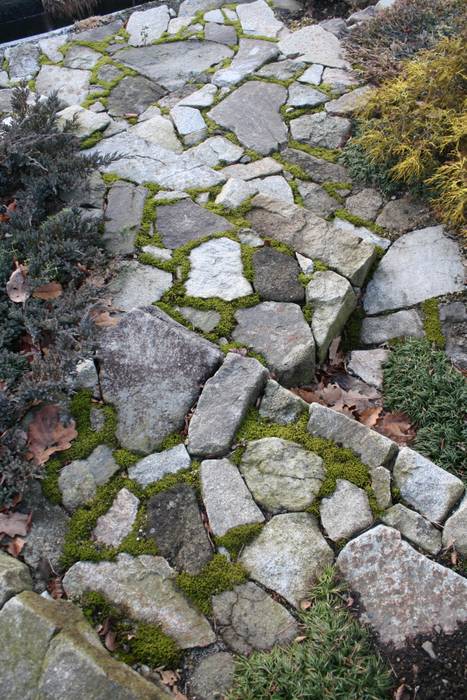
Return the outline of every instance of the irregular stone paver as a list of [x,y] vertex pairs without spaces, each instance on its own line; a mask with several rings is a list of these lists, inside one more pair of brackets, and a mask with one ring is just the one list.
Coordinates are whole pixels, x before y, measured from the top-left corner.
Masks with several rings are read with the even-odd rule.
[[279,593],[292,605],[296,607],[307,597],[313,585],[324,569],[333,562],[333,552],[321,534],[315,518],[307,513],[289,513],[275,516],[268,522],[254,542],[246,546],[239,560],[253,579],[267,588]]
[[422,322],[420,316],[416,310],[412,309],[410,310],[403,310],[383,316],[371,317],[367,317],[363,319],[361,329],[361,341],[367,345],[380,344],[394,338],[403,337],[423,337],[425,334]]
[[169,205],[162,205],[158,207],[156,224],[157,230],[165,245],[170,248],[176,248],[190,241],[215,233],[229,230],[233,227],[226,219],[200,206],[189,199]]
[[242,478],[238,469],[228,459],[204,460],[201,464],[200,476],[201,480],[201,491],[211,530],[216,537],[225,535],[230,529],[247,524],[260,523],[264,522],[264,516],[254,501]]
[[202,42],[196,40],[175,42],[138,48],[125,48],[115,54],[115,58],[131,68],[169,90],[173,90],[183,86],[187,81],[196,77],[215,64],[233,56],[233,51],[224,45],[211,42]]
[[227,646],[238,654],[248,655],[255,650],[268,651],[276,644],[283,645],[292,642],[299,632],[298,624],[292,615],[279,603],[273,600],[269,595],[253,582],[248,582],[230,590],[213,597],[213,612],[215,621],[220,634]]
[[391,506],[392,501],[391,486],[391,474],[389,470],[382,466],[377,467],[373,467],[370,469],[371,485],[379,509],[383,510]]
[[35,44],[27,42],[28,43],[20,43],[13,46],[10,46],[5,49],[5,57],[8,62],[10,78],[12,81],[25,80],[27,81],[33,78],[39,70],[39,47]]
[[425,517],[435,523],[443,523],[453,506],[457,503],[464,493],[464,487],[461,480],[438,466],[412,449],[405,447],[400,450],[394,466],[393,473],[395,484],[399,489],[403,499]]
[[39,47],[42,53],[46,55],[47,58],[54,62],[59,62],[63,60],[63,55],[61,51],[59,51],[60,47],[64,45],[67,41],[67,37],[64,35],[59,36],[51,36],[45,39],[39,40]]
[[57,114],[58,118],[58,125],[63,126],[67,121],[71,121],[75,116],[76,129],[74,133],[81,138],[89,136],[96,131],[100,131],[104,130],[111,120],[107,114],[101,114],[76,106],[71,106],[66,108]]
[[240,244],[227,238],[221,238],[208,241],[193,249],[190,253],[190,263],[191,267],[189,276],[185,286],[188,295],[203,298],[218,297],[228,301],[250,295],[253,291],[250,284],[243,275],[243,269]]
[[165,90],[143,76],[126,76],[113,88],[108,99],[108,110],[110,115],[117,116],[123,116],[128,113],[142,114],[150,105],[158,100],[165,94]]
[[459,625],[467,620],[467,581],[457,574],[422,555],[401,539],[401,534],[396,530],[380,525],[361,535],[347,544],[337,558],[337,566],[352,590],[356,592],[363,607],[361,618],[363,622],[372,626],[383,644],[393,643],[399,649],[409,640],[421,634],[430,635],[435,628],[449,634],[454,632]]
[[325,110],[330,114],[346,117],[351,115],[365,106],[371,98],[373,90],[370,86],[363,86],[343,95],[336,99],[328,102],[325,106]]
[[298,181],[298,189],[303,201],[303,206],[311,211],[318,216],[325,218],[329,216],[335,211],[341,207],[341,204],[327,193],[320,185],[312,182]]
[[28,567],[22,562],[5,552],[0,551],[0,609],[10,598],[23,591],[32,589],[32,579]]
[[429,210],[423,202],[414,200],[409,197],[402,197],[402,198],[389,201],[384,207],[377,219],[377,224],[397,234],[401,234],[420,227],[429,222],[430,216]]
[[177,573],[164,558],[145,555],[134,557],[122,552],[114,562],[78,562],[69,569],[63,580],[64,589],[70,598],[79,597],[89,591],[99,592],[131,619],[159,626],[168,635],[173,638],[182,649],[199,646],[203,647],[215,641],[215,635],[205,617],[189,604],[177,588],[175,581]]
[[316,157],[303,151],[290,148],[285,148],[281,154],[285,161],[291,164],[299,167],[316,182],[322,184],[332,181],[342,183],[349,182],[350,177],[346,168],[339,164],[330,162]]
[[315,64],[338,68],[345,68],[349,65],[345,59],[345,54],[340,41],[335,36],[318,25],[313,25],[304,27],[281,40],[278,45],[280,50],[285,56],[292,57],[297,57],[302,61]]
[[373,350],[356,350],[351,352],[347,366],[348,371],[361,379],[366,383],[380,390],[383,384],[383,367],[389,356],[389,351],[385,349],[375,349]]
[[443,226],[434,226],[409,233],[396,241],[381,261],[372,279],[369,283],[364,298],[364,308],[369,315],[416,304],[427,299],[446,294],[462,291],[464,284],[464,271],[459,248],[456,242],[445,235]]
[[245,39],[241,38],[239,42],[239,50],[235,55],[230,65],[217,71],[212,78],[212,82],[219,87],[231,87],[242,81],[245,77],[249,75],[264,64],[276,57],[279,51],[276,45],[272,42],[256,39]]
[[181,153],[184,148],[176,136],[174,126],[170,120],[162,116],[155,115],[155,116],[131,127],[130,132],[144,139],[176,153]]
[[93,498],[99,485],[103,485],[117,472],[119,468],[113,457],[111,449],[105,445],[98,445],[87,459],[73,461],[62,468],[58,480],[58,484],[62,497],[63,505],[69,510],[73,510]]
[[290,203],[294,203],[294,196],[291,188],[286,179],[283,176],[277,175],[259,179],[250,180],[250,183],[255,189],[257,191],[273,198],[281,200]]
[[167,474],[173,474],[181,470],[189,469],[191,465],[190,457],[184,445],[180,444],[174,447],[164,451],[151,454],[129,467],[128,472],[128,476],[142,486],[146,486],[159,480]]
[[366,491],[343,479],[337,479],[335,490],[331,496],[321,500],[320,507],[320,516],[322,524],[328,537],[335,542],[349,538],[373,524],[373,516]]
[[102,56],[100,53],[88,47],[76,45],[75,46],[71,46],[67,52],[63,61],[64,66],[75,69],[93,69]]
[[160,38],[162,34],[166,31],[170,17],[167,6],[163,5],[144,11],[134,12],[130,15],[126,28],[129,35],[128,43],[132,46],[142,46],[147,45]]
[[175,569],[197,575],[212,557],[212,549],[205,529],[202,522],[195,491],[186,484],[179,484],[151,497],[147,506],[147,534],[154,539],[161,555],[165,557]]
[[329,408],[313,402],[310,406],[310,416],[308,424],[308,430],[312,435],[332,440],[338,444],[354,451],[366,465],[376,467],[381,465],[390,464],[391,460],[397,453],[397,445],[392,441],[353,419]]
[[127,489],[123,487],[119,492],[114,500],[112,505],[108,511],[97,519],[96,525],[92,533],[92,537],[97,543],[112,547],[119,547],[125,538],[131,531],[136,518],[140,501],[136,496]]
[[238,207],[246,200],[258,191],[253,182],[247,182],[238,178],[229,178],[214,202],[229,209],[234,209]]
[[210,22],[205,25],[205,41],[211,41],[231,46],[238,43],[238,37],[234,27],[230,26],[224,26]]
[[449,517],[444,526],[442,537],[442,542],[444,547],[447,548],[454,546],[456,550],[463,556],[467,556],[467,497],[466,495],[455,512]]
[[291,134],[292,138],[306,143],[313,147],[318,147],[332,149],[341,148],[349,138],[351,131],[351,125],[350,121],[341,117],[334,116],[330,116],[324,112],[319,112],[315,114],[305,115],[295,119],[291,120],[290,125]]
[[336,216],[331,223],[332,228],[336,230],[336,235],[339,235],[343,231],[357,238],[359,238],[375,246],[378,246],[384,250],[387,250],[391,244],[390,240],[379,235],[364,226],[357,226],[346,220]]
[[280,252],[271,247],[267,246],[255,252],[252,259],[254,271],[253,285],[256,291],[263,300],[303,303],[305,295],[304,288],[298,280],[300,269],[295,259],[289,255]]
[[359,84],[353,72],[337,68],[325,67],[324,71],[322,74],[322,82],[331,86],[334,92],[340,94],[345,93],[350,89]]
[[211,84],[207,84],[195,91],[186,97],[181,99],[177,104],[177,106],[185,106],[197,108],[202,108],[211,106],[214,101],[217,91],[217,87]]
[[64,600],[48,600],[32,592],[25,592],[7,602],[0,614],[0,675],[2,686],[2,694],[10,700],[24,700],[28,698],[49,697],[66,698],[70,700],[95,700],[108,697],[129,700],[167,700],[169,696],[156,683],[150,683],[128,666],[114,659],[102,645],[98,636],[85,619],[79,608]]
[[273,380],[269,379],[266,384],[264,392],[259,408],[259,413],[262,417],[270,420],[271,422],[286,425],[295,422],[308,408],[308,404],[298,396],[289,391]]
[[283,511],[300,511],[310,507],[317,495],[325,477],[325,472],[322,459],[317,455],[304,449],[299,444],[273,437],[249,442],[242,458],[239,468],[256,502],[272,513]]
[[[286,104],[295,107],[304,107],[306,106],[313,107],[326,102],[330,99],[328,96],[320,91],[303,84],[297,83],[293,83],[289,88],[288,92],[289,96]],[[293,120],[291,124],[297,120]]]
[[177,106],[171,109],[170,115],[173,120],[177,130],[186,145],[195,145],[205,138],[207,134],[207,126],[200,111],[192,107],[182,106]]
[[282,384],[289,386],[294,386],[311,382],[314,376],[315,362],[315,346],[313,336],[300,307],[296,304],[277,302],[263,302],[252,308],[239,309],[235,315],[238,324],[231,335],[233,339],[246,345],[264,356],[268,366]]
[[185,415],[199,396],[201,386],[215,371],[223,359],[223,354],[212,344],[188,330],[154,307],[148,307],[127,312],[117,325],[103,329],[98,340],[98,356],[100,360],[100,382],[104,400],[116,406],[118,413],[117,437],[124,448],[145,453],[149,453],[159,446],[167,436],[183,427]]
[[249,407],[254,404],[265,384],[268,374],[267,370],[256,359],[243,357],[235,353],[229,353],[221,367],[212,378],[206,382],[189,425],[188,434],[188,451],[193,455],[205,457],[222,457],[228,451]]
[[242,29],[245,34],[258,35],[275,38],[283,27],[283,23],[276,19],[274,13],[267,3],[262,0],[255,0],[257,1],[245,4],[239,4],[236,9],[237,14],[241,24]]
[[363,219],[370,220],[374,220],[376,217],[383,204],[383,199],[381,195],[377,190],[370,188],[365,188],[356,194],[348,197],[346,200],[346,208],[348,212]]
[[235,661],[233,656],[227,652],[219,652],[206,656],[202,657],[198,665],[190,677],[188,682],[192,696],[202,700],[217,700],[228,693],[233,683],[235,668]]
[[112,296],[112,304],[114,308],[125,311],[129,311],[133,308],[144,306],[159,300],[165,292],[172,286],[172,275],[151,265],[143,265],[135,261],[128,261],[121,265],[116,276],[107,287]]
[[38,94],[48,96],[55,91],[60,101],[67,105],[78,105],[85,100],[89,91],[91,72],[88,70],[72,69],[48,64],[42,66],[36,80],[36,90]]
[[190,307],[176,307],[176,310],[190,323],[195,327],[205,332],[210,332],[216,327],[221,319],[221,315],[216,311],[212,310],[206,311],[201,310]]
[[395,504],[384,513],[381,518],[384,524],[400,531],[403,536],[422,549],[434,555],[435,555],[441,550],[441,532],[435,528],[432,524],[420,515],[401,504]]
[[362,284],[376,255],[374,246],[344,232],[337,238],[333,233],[331,225],[323,219],[297,205],[285,203],[260,194],[252,200],[253,209],[246,215],[254,229],[260,234],[280,241],[289,245],[296,251],[309,258],[321,260],[356,285]]
[[[272,77],[281,80],[289,80],[297,75],[297,73],[301,71],[305,68],[305,64],[295,60],[287,59],[276,62],[267,64],[255,72],[258,77]],[[298,76],[296,80],[301,80]]]
[[240,142],[264,155],[268,154],[276,150],[287,142],[287,128],[281,118],[279,108],[287,100],[287,91],[283,86],[259,81],[249,81],[228,96],[208,113],[209,117],[225,128],[234,131]]
[[296,79],[301,82],[316,85],[320,84],[324,69],[324,66],[319,64],[314,64],[305,70],[303,74]]
[[446,345],[445,350],[446,354],[454,364],[464,370],[467,369],[467,301],[458,300],[439,305],[439,316],[441,323],[442,331],[446,341]]
[[125,255],[134,251],[136,237],[139,230],[148,191],[142,186],[135,186],[129,183],[117,181],[111,187],[107,196],[107,206],[105,211],[104,230],[103,238],[105,246],[110,253]]
[[283,166],[277,161],[271,157],[267,157],[262,159],[245,164],[237,164],[228,166],[222,169],[222,173],[227,177],[243,179],[247,181],[267,176],[271,176],[283,171]]
[[340,334],[344,326],[357,304],[357,298],[349,282],[344,278],[334,272],[329,270],[321,272],[316,272],[306,288],[306,300],[311,306],[313,311],[311,325],[313,333],[318,349],[318,358],[320,362],[324,361],[332,340]]
[[199,162],[209,166],[214,167],[222,163],[234,163],[240,159],[243,154],[243,149],[222,136],[214,136],[207,139],[202,143],[192,148],[188,152],[194,155]]

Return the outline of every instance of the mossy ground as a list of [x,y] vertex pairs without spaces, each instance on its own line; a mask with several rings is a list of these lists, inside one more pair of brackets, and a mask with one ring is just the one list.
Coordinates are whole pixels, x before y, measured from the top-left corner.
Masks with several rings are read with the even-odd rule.
[[184,593],[198,608],[202,612],[207,615],[212,614],[212,596],[233,588],[237,585],[244,583],[247,578],[247,573],[240,564],[229,562],[227,558],[220,554],[215,554],[213,557],[199,574],[195,575],[185,573],[180,573],[177,578],[177,585]]

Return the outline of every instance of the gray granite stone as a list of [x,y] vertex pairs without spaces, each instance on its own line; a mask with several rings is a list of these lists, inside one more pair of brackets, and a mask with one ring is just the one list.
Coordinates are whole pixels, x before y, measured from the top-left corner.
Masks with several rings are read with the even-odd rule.
[[467,496],[465,496],[457,509],[448,519],[444,526],[442,537],[442,543],[444,548],[450,548],[454,546],[455,550],[463,556],[467,556]]
[[383,204],[383,200],[381,195],[377,190],[370,188],[365,188],[356,194],[348,197],[346,200],[346,209],[351,214],[367,220],[373,221],[376,217]]
[[229,178],[216,198],[215,202],[220,205],[228,209],[235,209],[257,192],[257,188],[253,184],[254,181],[247,182],[238,178]]
[[106,513],[98,518],[92,533],[92,538],[98,543],[110,547],[119,547],[132,530],[137,514],[140,501],[137,497],[126,488],[122,488],[118,493],[113,502],[111,507]]
[[72,69],[48,64],[42,66],[36,79],[36,90],[39,95],[44,95],[48,96],[56,91],[60,101],[64,106],[71,105],[78,105],[85,100],[89,91],[91,74],[90,70]]
[[283,27],[283,23],[276,19],[273,11],[264,0],[257,0],[253,2],[238,5],[236,10],[242,29],[245,34],[275,38]]
[[133,253],[135,248],[135,240],[140,227],[144,206],[148,192],[143,186],[135,186],[127,182],[117,181],[111,187],[107,196],[107,206],[105,212],[105,219],[103,240],[106,248],[110,253],[123,255]]
[[205,41],[211,41],[230,46],[237,44],[238,40],[237,34],[234,27],[219,24],[211,22],[208,22],[205,26]]
[[322,499],[320,505],[320,516],[321,522],[328,537],[335,542],[352,537],[357,533],[373,525],[373,517],[366,492],[345,479],[337,479],[335,490],[331,496]]
[[298,107],[313,107],[327,102],[330,98],[324,93],[307,85],[300,83],[293,83],[288,90],[288,95],[287,105],[297,108]]
[[305,401],[280,385],[276,381],[269,379],[266,384],[265,390],[259,408],[259,414],[272,422],[284,425],[295,423],[308,407]]
[[192,107],[178,105],[170,110],[170,115],[178,132],[185,144],[189,146],[197,144],[207,136],[207,126],[200,111]]
[[253,284],[256,291],[263,300],[300,303],[304,301],[305,294],[304,289],[298,279],[300,268],[295,259],[289,255],[280,252],[269,245],[256,251],[252,258],[254,274]]
[[322,184],[329,182],[339,182],[341,183],[350,181],[350,176],[346,168],[339,164],[330,162],[316,157],[303,151],[290,148],[285,148],[281,154],[285,161],[291,164],[299,167],[316,182]]
[[319,112],[317,113],[304,115],[290,121],[290,129],[292,138],[305,143],[313,147],[333,149],[341,148],[345,144],[349,137],[351,132],[351,125],[350,121],[341,117],[334,116],[330,116],[325,112]]
[[222,169],[222,172],[226,177],[237,178],[247,181],[277,174],[283,171],[283,166],[277,161],[271,157],[267,157],[250,163],[230,165]]
[[383,523],[388,526],[400,531],[403,536],[418,547],[434,555],[438,554],[441,548],[441,532],[435,528],[432,524],[420,515],[401,504],[396,504],[387,510],[381,517]]
[[85,138],[97,131],[102,131],[111,123],[111,118],[105,113],[96,113],[90,110],[77,106],[70,106],[57,113],[58,119],[58,126],[63,127],[67,121],[75,120],[76,128],[74,133],[81,138]]
[[358,238],[374,246],[377,246],[384,251],[388,250],[391,245],[391,240],[375,233],[364,226],[357,226],[347,220],[340,218],[338,214],[331,222],[331,226],[336,232],[337,236],[344,232],[356,238]]
[[377,345],[385,342],[393,338],[404,337],[422,337],[425,335],[422,322],[419,315],[415,309],[410,310],[404,310],[382,316],[371,317],[367,317],[363,319],[361,330],[361,341],[367,345]]
[[67,41],[66,35],[60,35],[58,36],[51,36],[45,39],[39,40],[39,47],[42,53],[50,60],[56,63],[63,60],[63,53],[59,50]]
[[287,59],[280,61],[266,64],[255,73],[259,77],[271,77],[280,80],[289,80],[295,77],[297,73],[305,68],[305,64],[291,59]]
[[230,65],[217,71],[212,78],[212,82],[219,87],[231,87],[242,81],[246,77],[251,74],[257,69],[277,56],[279,52],[277,46],[273,43],[268,41],[257,39],[245,39],[241,38],[239,42],[239,50],[235,55]]
[[331,86],[334,92],[340,94],[346,93],[350,89],[359,84],[354,73],[340,68],[325,67],[324,71],[322,74],[322,82]]
[[335,211],[341,207],[341,204],[327,193],[321,186],[315,183],[307,181],[298,181],[298,186],[299,192],[303,200],[303,206],[311,211],[318,216],[325,218],[329,216]]
[[64,66],[74,69],[93,69],[97,63],[102,57],[100,53],[87,46],[73,45],[66,52],[63,62]]
[[144,487],[157,481],[169,474],[174,474],[181,470],[189,469],[191,465],[190,457],[184,445],[180,444],[169,449],[151,454],[145,457],[128,468],[128,474],[129,478],[135,480],[139,485]]
[[430,216],[428,208],[424,203],[414,200],[409,197],[402,198],[389,201],[385,206],[376,220],[377,224],[397,234],[401,234],[429,223]]
[[228,301],[250,295],[253,291],[252,287],[243,274],[243,269],[240,244],[228,238],[216,238],[208,241],[193,249],[190,253],[190,272],[185,287],[188,295],[200,298],[220,298]]
[[315,85],[320,85],[324,69],[324,66],[320,64],[313,64],[304,71],[301,76],[298,77],[297,80],[304,83]]
[[173,123],[168,119],[162,116],[156,115],[131,127],[129,131],[144,139],[176,153],[182,153],[183,147],[176,135]]
[[297,57],[301,60],[308,63],[316,63],[321,65],[339,68],[347,68],[349,65],[345,59],[345,53],[340,41],[335,36],[318,25],[306,26],[287,36],[279,42],[279,49],[286,57]]
[[28,567],[23,563],[17,559],[3,551],[0,551],[0,609],[10,599],[23,591],[32,589],[32,579]]
[[352,374],[358,377],[371,386],[381,390],[383,383],[383,367],[389,356],[389,351],[385,349],[376,349],[372,350],[356,350],[351,352],[347,366],[347,370]]
[[274,175],[269,177],[254,179],[249,181],[256,191],[276,199],[290,203],[294,203],[294,197],[292,189],[283,175]]
[[208,656],[205,656],[200,659],[199,663],[191,675],[188,682],[192,696],[200,700],[217,700],[228,693],[233,683],[235,668],[235,662],[234,657],[229,653],[224,651],[214,653]]
[[442,331],[446,341],[446,345],[445,350],[446,354],[455,365],[463,370],[467,369],[467,303],[461,300],[457,300],[439,305],[439,316],[442,327]]
[[27,81],[33,78],[39,72],[39,47],[34,43],[29,42],[25,43],[21,43],[5,48],[5,56],[9,65],[9,76],[12,81],[16,81],[23,80]]
[[371,97],[374,89],[367,85],[355,89],[350,92],[344,94],[338,98],[327,102],[325,109],[327,113],[344,117],[348,117],[361,109],[367,104]]
[[210,167],[214,167],[220,164],[229,163],[234,163],[240,159],[244,151],[243,149],[222,136],[214,136],[207,139],[202,143],[190,149],[186,152],[193,154],[197,161]]
[[175,307],[178,312],[194,327],[205,332],[211,332],[217,325],[221,319],[221,315],[215,310],[204,311],[190,307]]
[[112,451],[107,445],[100,445],[93,450],[89,457],[83,460],[76,460],[64,466],[59,475],[58,484],[62,497],[63,505],[71,511],[82,505],[94,497],[97,487],[104,484],[117,472],[119,468],[112,455]]
[[160,38],[167,28],[170,17],[167,5],[160,5],[146,10],[133,12],[130,16],[126,26],[126,30],[129,34],[128,43],[131,46],[145,46],[151,44],[156,40]]
[[371,482],[371,486],[376,499],[377,505],[379,509],[383,510],[391,506],[392,501],[391,486],[391,474],[389,470],[382,466],[377,467],[372,467],[370,470]]
[[218,232],[230,230],[233,226],[224,218],[195,203],[191,200],[186,199],[171,205],[160,205],[157,210],[157,231],[168,248],[176,248],[190,241]]
[[216,86],[211,84],[206,84],[201,88],[191,93],[180,100],[177,104],[177,106],[185,106],[199,108],[204,108],[212,105],[215,99],[217,92]]
[[140,114],[146,110],[149,106],[156,102],[164,95],[166,91],[158,85],[142,76],[125,76],[112,90],[108,99],[108,111],[111,116],[123,116],[126,114]]

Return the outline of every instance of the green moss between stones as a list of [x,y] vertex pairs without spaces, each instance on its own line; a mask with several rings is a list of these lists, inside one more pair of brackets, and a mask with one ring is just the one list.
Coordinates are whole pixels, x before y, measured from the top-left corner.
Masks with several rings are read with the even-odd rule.
[[445,348],[445,339],[442,330],[439,312],[439,304],[438,299],[433,298],[424,301],[422,304],[423,324],[427,340],[435,344],[438,348],[443,349]]
[[81,141],[80,145],[80,149],[83,150],[91,148],[101,141],[105,135],[100,131],[95,131],[89,136],[85,139]]
[[341,153],[339,150],[334,150],[325,148],[317,147],[313,147],[295,140],[289,140],[289,148],[296,150],[300,150],[313,156],[320,159],[325,160],[329,162],[336,163]]
[[261,523],[256,523],[254,524],[247,524],[238,526],[228,531],[225,535],[215,538],[215,542],[218,547],[223,547],[227,549],[234,560],[236,561],[242,549],[259,535],[264,525]]
[[352,190],[352,183],[329,182],[322,184],[323,189],[327,192],[327,194],[337,200],[341,205],[345,204],[345,200],[339,191],[344,190]]
[[313,308],[311,304],[310,303],[306,303],[303,307],[302,309],[303,315],[305,319],[308,324],[311,324],[313,316]]
[[[225,343],[221,345],[220,349],[226,354],[231,351],[237,349],[245,349],[245,345],[241,343],[234,341],[230,341],[232,342]],[[255,359],[266,367],[267,367],[267,362],[264,356],[261,354],[251,350],[250,348],[246,348],[248,356]]]
[[192,575],[184,572],[177,576],[177,584],[183,592],[198,608],[202,612],[206,615],[212,614],[212,596],[234,588],[236,586],[244,582],[247,578],[246,572],[240,564],[229,562],[225,556],[216,553],[213,557],[198,575]]
[[274,153],[270,155],[273,158],[283,166],[283,169],[290,173],[295,178],[306,181],[310,181],[312,178],[300,167],[294,164],[289,163],[280,153]]
[[377,234],[384,237],[387,235],[385,229],[377,224],[373,222],[354,215],[344,209],[339,209],[334,212],[334,216],[345,220],[349,222],[358,227],[364,227]]
[[113,184],[121,179],[119,175],[115,173],[103,173],[101,176],[103,180],[105,185],[109,187]]
[[313,268],[315,272],[321,271],[321,272],[329,270],[329,267],[323,262],[321,260],[313,259]]

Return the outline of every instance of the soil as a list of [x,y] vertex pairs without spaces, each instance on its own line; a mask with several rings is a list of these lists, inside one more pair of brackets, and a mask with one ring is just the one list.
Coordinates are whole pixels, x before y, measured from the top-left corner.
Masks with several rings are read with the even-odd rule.
[[354,11],[349,4],[349,3],[344,0],[303,0],[304,10],[303,16],[308,16],[318,21],[333,18],[345,18]]

